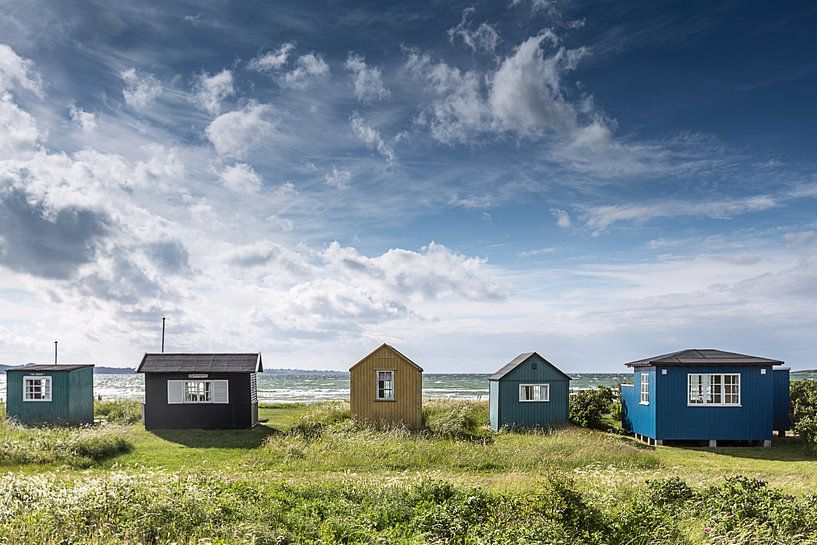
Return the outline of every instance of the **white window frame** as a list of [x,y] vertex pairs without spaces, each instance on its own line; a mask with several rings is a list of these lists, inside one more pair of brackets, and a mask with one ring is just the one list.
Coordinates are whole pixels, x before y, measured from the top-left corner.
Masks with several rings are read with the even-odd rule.
[[[691,407],[742,407],[742,399],[740,373],[688,373],[687,390],[687,405]],[[696,381],[697,393],[699,401],[692,401],[693,385],[693,377],[700,377],[700,381]],[[738,398],[733,402],[726,402],[727,396]],[[731,383],[727,385],[727,376],[732,379]],[[711,400],[717,398],[721,400],[716,402]],[[713,380],[716,376],[718,380]]]
[[[375,369],[375,401],[395,401],[395,369]],[[384,391],[388,390],[392,394],[389,396],[381,396],[380,379],[380,373],[390,373],[390,388],[383,388]]]
[[[213,403],[213,392],[214,386],[212,380],[190,379],[184,380],[183,389],[183,404],[209,404]],[[206,384],[205,393],[207,399],[203,400],[194,400],[189,398],[190,393],[189,386],[191,384]],[[198,391],[195,395],[201,395]]]
[[[229,380],[225,379],[188,379],[172,379],[167,381],[168,398],[167,402],[169,405],[188,404],[196,405],[209,404],[229,404]],[[209,395],[207,400],[193,400],[188,398],[188,383],[209,383],[207,390]],[[172,399],[171,392],[172,388],[177,388],[181,385],[181,397],[179,402]],[[226,390],[223,398],[217,398],[216,392],[219,387]]]
[[[550,384],[548,383],[528,383],[528,384],[519,384],[519,402],[528,403],[532,402],[536,403],[541,402],[549,402]],[[534,398],[527,399],[524,393],[527,388],[534,388],[530,391]],[[536,399],[536,394],[537,390],[539,394],[539,399]],[[544,390],[544,397],[541,395]]]
[[[43,375],[31,375],[23,377],[23,402],[51,402],[53,393],[52,392],[53,381],[51,376]],[[36,381],[34,380],[43,382],[40,387],[45,390],[46,396],[41,398],[30,398],[28,394],[29,393],[27,385],[28,381]]]
[[649,385],[649,381],[650,375],[648,372],[640,372],[640,399],[639,404],[644,405],[649,405],[650,401]]

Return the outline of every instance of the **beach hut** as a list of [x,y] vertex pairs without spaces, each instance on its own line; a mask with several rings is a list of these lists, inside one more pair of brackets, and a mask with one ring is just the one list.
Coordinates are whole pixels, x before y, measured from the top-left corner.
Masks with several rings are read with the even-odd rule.
[[422,424],[422,368],[388,344],[383,344],[350,368],[350,400],[352,417],[359,420],[381,425],[389,425],[402,424],[410,428],[419,428]]
[[570,377],[536,352],[527,352],[519,355],[495,373],[489,376],[489,413],[490,425],[495,431],[502,427],[547,428],[567,425],[569,418],[569,389]]
[[196,353],[146,353],[136,372],[145,374],[145,400],[143,406],[143,418],[146,429],[183,429],[252,428],[258,423],[258,406],[256,374],[263,371],[261,353],[216,353],[212,354]]
[[49,424],[66,425],[92,424],[94,415],[93,380],[93,364],[66,364],[62,365],[40,364],[30,364],[25,366],[9,368],[6,372],[7,388],[7,416],[27,425]]
[[658,445],[668,442],[692,441],[716,446],[721,442],[749,442],[770,446],[774,429],[783,434],[789,427],[789,369],[775,369],[784,363],[777,360],[711,349],[690,349],[626,363],[634,372],[633,385],[622,385],[623,426],[641,440]]

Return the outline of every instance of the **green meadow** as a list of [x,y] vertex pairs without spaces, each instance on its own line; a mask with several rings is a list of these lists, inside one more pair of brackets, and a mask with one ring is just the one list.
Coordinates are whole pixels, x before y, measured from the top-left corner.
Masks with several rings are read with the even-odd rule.
[[138,421],[138,404],[107,403],[97,406],[98,426],[81,429],[28,429],[2,419],[0,436],[0,543],[691,543],[817,543],[817,461],[794,436],[782,439],[769,448],[685,448],[645,446],[622,434],[608,417],[605,431],[571,427],[547,432],[489,431],[484,402],[426,402],[424,430],[371,429],[350,421],[347,404],[262,406],[259,416],[264,422],[252,430],[218,431],[190,430],[147,432]]

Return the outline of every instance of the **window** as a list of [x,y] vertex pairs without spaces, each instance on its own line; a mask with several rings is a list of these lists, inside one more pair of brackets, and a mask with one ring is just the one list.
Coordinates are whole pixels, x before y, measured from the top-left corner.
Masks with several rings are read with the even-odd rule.
[[51,386],[52,378],[48,376],[25,376],[23,382],[23,401],[37,401],[50,402],[52,399],[52,390]]
[[167,380],[167,389],[168,395],[167,400],[168,404],[195,404],[202,403],[225,404],[229,403],[229,380]]
[[383,401],[394,401],[394,370],[376,370],[376,400]]
[[185,403],[207,403],[211,402],[211,382],[209,381],[195,380],[197,381],[187,381],[185,384]]
[[549,384],[520,384],[519,389],[519,402],[549,402]]
[[640,375],[640,404],[647,405],[649,404],[649,373],[642,372]]
[[696,405],[735,406],[740,405],[740,374],[688,374],[688,405]]

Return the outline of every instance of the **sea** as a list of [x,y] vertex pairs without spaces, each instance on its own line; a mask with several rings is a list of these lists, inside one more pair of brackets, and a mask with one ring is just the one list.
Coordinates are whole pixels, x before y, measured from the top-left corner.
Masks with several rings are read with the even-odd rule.
[[[261,403],[310,403],[349,399],[349,373],[335,371],[272,370],[257,375],[258,396]],[[488,374],[444,374],[423,373],[423,398],[477,400],[488,400]],[[94,395],[103,400],[128,399],[144,399],[144,380],[142,374],[115,374],[95,373],[94,378]],[[571,389],[593,388],[599,385],[615,387],[620,383],[632,382],[632,374],[579,373],[572,374]],[[0,399],[6,400],[6,378],[3,372],[0,376]]]
[[[349,399],[349,372],[331,371],[274,370],[259,374],[257,379],[259,402],[264,403],[311,403]],[[423,397],[428,399],[488,400],[488,374],[445,374],[423,373]],[[103,400],[128,399],[144,399],[144,380],[142,374],[116,374],[96,373],[94,377],[94,394]],[[571,373],[571,390],[587,389],[602,385],[617,389],[618,384],[632,382],[632,373]],[[798,372],[792,374],[792,379],[817,378],[817,372]],[[5,400],[6,386],[5,373],[0,373],[0,400]]]

